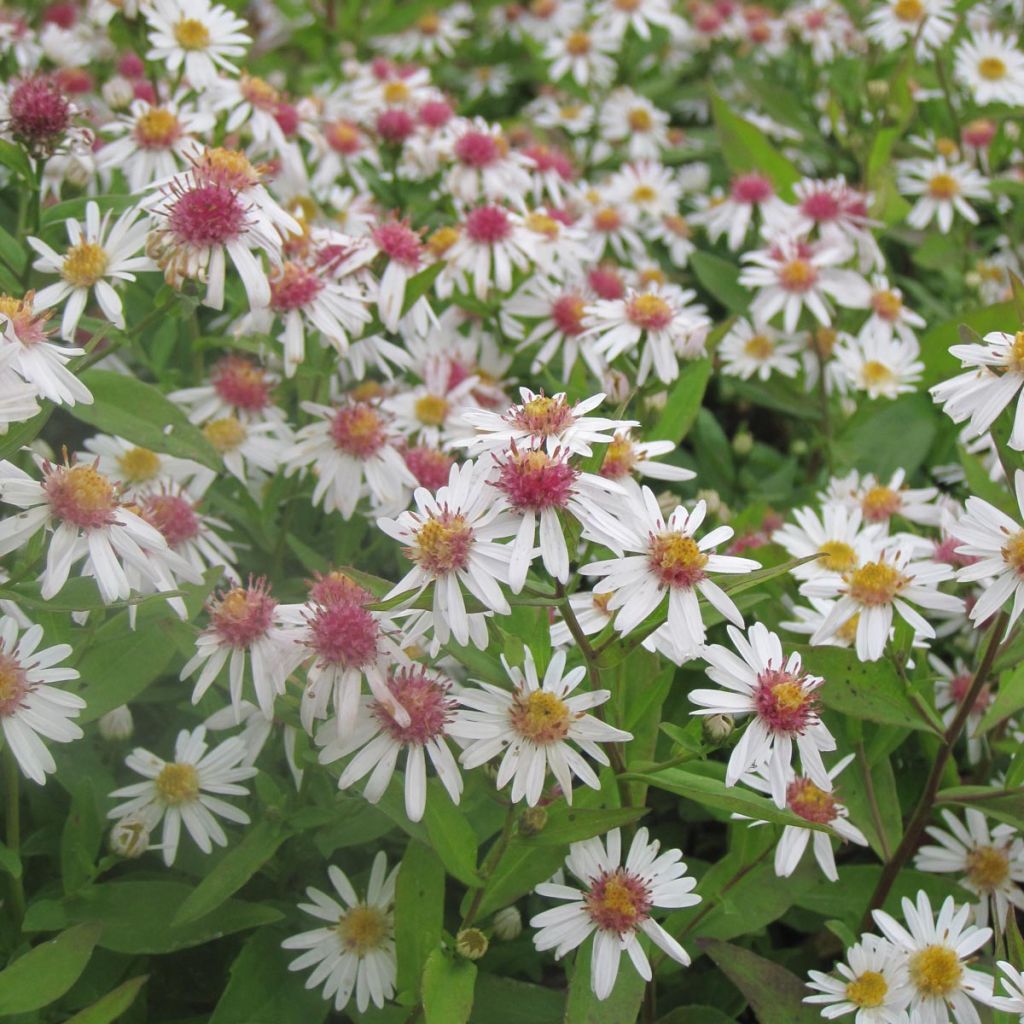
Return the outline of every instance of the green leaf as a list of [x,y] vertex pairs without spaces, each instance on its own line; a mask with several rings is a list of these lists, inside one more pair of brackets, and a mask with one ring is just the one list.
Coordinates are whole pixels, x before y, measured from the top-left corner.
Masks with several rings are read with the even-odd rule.
[[687,1005],[689,1006],[678,1007],[665,1016],[659,1019],[658,1024],[735,1024],[734,1018],[711,1006],[699,1005]]
[[28,253],[13,236],[0,226],[0,257],[17,275],[22,273],[28,261]]
[[589,941],[577,951],[571,977],[564,1019],[564,1024],[633,1024],[637,1020],[646,985],[626,955],[620,958],[619,970],[614,988],[605,1001],[598,1000],[591,987],[591,966],[593,942]]
[[41,943],[0,972],[0,1015],[10,1015],[34,1011],[53,1003],[66,993],[82,974],[99,939],[101,928],[97,923],[84,923],[64,931],[54,939]]
[[735,114],[724,100],[712,91],[710,99],[717,134],[723,157],[733,173],[740,173],[756,171],[769,177],[782,198],[789,199],[792,195],[792,186],[802,178],[800,172],[757,127]]
[[149,976],[141,975],[126,981],[91,1005],[80,1011],[67,1020],[66,1024],[112,1024],[130,1008]]
[[22,877],[22,867],[20,856],[0,841],[0,869],[15,879]]
[[732,314],[742,315],[746,313],[750,304],[750,295],[745,287],[739,283],[740,268],[735,264],[711,253],[701,252],[693,252],[689,259],[689,265],[693,270],[700,284]]
[[711,359],[703,358],[685,363],[681,368],[680,376],[673,385],[665,405],[656,424],[648,434],[651,439],[666,439],[679,443],[686,437],[700,409],[712,371]]
[[461,958],[455,958],[439,947],[431,952],[425,963],[422,978],[422,1000],[426,1024],[466,1024],[471,1014],[477,969],[475,964]]
[[[699,804],[722,812],[737,813],[755,820],[761,820],[783,825],[793,825],[805,828],[816,828],[815,823],[805,821],[786,809],[778,809],[771,800],[757,793],[738,786],[728,787],[720,779],[699,773],[695,765],[692,769],[676,767],[649,774],[639,773],[628,773],[626,778],[642,781],[657,788],[686,798]],[[826,826],[817,826],[822,831],[827,831]],[[713,770],[709,763],[708,769]]]
[[98,807],[96,788],[91,778],[86,776],[66,778],[64,784],[72,794],[71,805],[62,830],[60,848],[63,889],[66,894],[75,892],[91,880],[95,869],[95,861],[105,830],[105,825]]
[[440,260],[418,273],[408,280],[404,293],[402,315],[404,316],[412,307],[431,287],[441,271],[446,265],[445,260]]
[[[898,469],[904,469],[909,477],[923,464],[935,439],[941,414],[928,395],[916,393],[901,396],[894,400],[881,399],[863,402],[837,436],[833,448],[834,457],[843,466],[874,473],[884,480]],[[898,436],[899,444],[891,443]]]
[[284,935],[271,928],[261,928],[248,938],[231,965],[228,982],[207,1024],[321,1024],[332,1005],[323,999],[319,990],[308,990],[303,986],[307,975],[290,971],[286,965],[295,955],[280,948]]
[[178,908],[189,896],[193,886],[175,882],[153,881],[106,882],[93,886],[63,900],[40,900],[30,906],[24,925],[26,931],[49,931],[62,928],[71,923],[91,921],[102,925],[103,931],[99,941],[101,947],[118,953],[141,954],[159,954],[199,945],[224,936],[280,920],[283,914],[274,907],[229,900],[213,912],[185,925],[170,924]]
[[820,1024],[821,1018],[819,1010],[801,1002],[807,991],[803,981],[781,966],[740,947],[712,939],[702,939],[699,944],[721,970],[745,996],[759,1024]]
[[549,811],[548,819],[543,829],[537,834],[524,838],[524,842],[537,846],[562,846],[603,834],[610,830],[634,823],[647,814],[647,808],[639,807],[613,808],[607,809],[575,808],[560,804]]
[[290,834],[278,823],[263,819],[248,830],[240,843],[229,850],[209,873],[205,875],[176,912],[171,922],[172,926],[185,925],[204,916],[217,908],[249,881],[274,855]]
[[134,195],[112,194],[96,196],[81,196],[46,207],[41,213],[41,225],[44,229],[53,225],[61,224],[68,219],[80,220],[84,217],[87,204],[91,201],[96,202],[102,212],[109,210],[114,214],[122,212],[138,202],[138,196]]
[[1010,717],[1024,707],[1024,663],[1011,671],[1003,672],[1000,677],[999,685],[993,702],[974,731],[975,735],[981,736],[1000,722]]
[[92,369],[81,374],[81,379],[93,393],[94,403],[90,405],[80,403],[66,409],[74,417],[102,431],[122,437],[136,445],[167,454],[193,460],[215,470],[223,470],[222,461],[213,447],[200,430],[188,420],[181,408],[163,395],[157,388],[134,377],[104,370]]
[[32,165],[26,152],[20,145],[0,139],[0,164],[6,166],[15,174],[22,179],[26,186],[33,187],[35,180],[35,176]]
[[962,804],[976,808],[988,816],[1012,825],[1018,829],[1024,829],[1024,786],[1008,790],[982,786],[961,786],[942,790],[937,794],[936,802],[947,804]]
[[546,987],[482,972],[477,976],[470,1024],[537,1024],[561,1019],[564,1000],[562,992]]
[[[477,920],[481,920],[491,913],[510,904],[532,890],[538,884],[550,878],[563,864],[566,851],[561,847],[540,845],[527,838],[513,836],[505,852],[487,883],[478,911]],[[462,909],[464,913],[469,900],[468,895]]]
[[409,843],[402,861],[397,881],[395,904],[395,936],[397,959],[397,988],[399,992],[418,991],[424,966],[429,953],[440,945],[444,917],[445,871],[441,861],[429,847],[414,840]]
[[46,403],[39,413],[28,420],[15,424],[11,424],[7,432],[0,437],[0,459],[9,459],[25,446],[29,445],[39,434],[46,425],[55,408],[51,403]]
[[922,711],[911,699],[904,684],[889,661],[882,659],[869,663],[861,662],[853,649],[823,646],[793,645],[802,655],[804,669],[826,680],[817,692],[822,704],[845,715],[882,724],[941,733],[941,728],[927,718]]
[[920,338],[922,357],[925,367],[921,387],[925,388],[963,372],[957,359],[949,353],[949,347],[961,342],[961,326],[967,326],[981,335],[994,331],[1012,331],[1019,322],[1015,306],[1011,300],[967,311],[926,331]]
[[[883,860],[888,860],[902,838],[902,817],[895,777],[889,757],[884,757],[869,767],[866,757],[858,756],[843,772],[837,783],[842,792],[842,801],[849,809],[851,819],[864,833],[871,847]],[[872,809],[871,791],[874,795],[874,803],[879,821],[876,822],[876,811]]]

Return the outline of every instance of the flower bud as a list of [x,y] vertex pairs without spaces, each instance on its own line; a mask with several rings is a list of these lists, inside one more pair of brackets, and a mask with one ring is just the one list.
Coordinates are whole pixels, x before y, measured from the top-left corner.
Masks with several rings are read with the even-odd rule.
[[101,716],[98,722],[99,735],[105,740],[110,741],[121,741],[129,739],[133,734],[133,716],[128,706],[122,705]]
[[62,141],[70,125],[72,110],[68,99],[53,79],[41,74],[20,80],[14,86],[8,99],[10,132],[16,140],[22,143],[35,155],[51,155]]
[[868,81],[867,86],[867,90],[870,97],[876,101],[881,101],[887,98],[890,89],[888,81],[884,79],[873,79]]
[[632,387],[628,376],[619,370],[610,370],[605,374],[604,389],[611,403],[622,403],[628,398]]
[[518,937],[522,931],[522,918],[519,910],[514,905],[501,909],[494,915],[493,922],[494,936],[500,940],[511,941]]
[[547,822],[548,815],[546,810],[542,807],[528,807],[521,814],[518,820],[518,830],[521,835],[530,836],[539,834],[544,828]]
[[145,822],[136,817],[126,817],[115,823],[110,832],[109,843],[112,852],[122,857],[134,859],[139,857],[146,852],[149,847],[150,834]]
[[734,436],[732,440],[732,447],[734,452],[740,456],[744,456],[750,453],[753,447],[754,441],[753,435],[747,429],[740,429]]
[[703,732],[707,741],[716,745],[724,742],[732,733],[735,726],[733,716],[721,713],[708,716],[703,719]]
[[708,512],[712,514],[716,514],[722,505],[721,497],[717,491],[713,489],[700,489],[697,494],[697,499],[705,502]]
[[456,951],[463,957],[469,960],[478,960],[486,954],[489,946],[488,940],[482,931],[476,928],[468,928],[459,931],[456,937]]
[[128,79],[122,76],[115,76],[103,84],[101,91],[104,101],[114,110],[120,110],[128,108],[134,99],[135,95],[133,83]]

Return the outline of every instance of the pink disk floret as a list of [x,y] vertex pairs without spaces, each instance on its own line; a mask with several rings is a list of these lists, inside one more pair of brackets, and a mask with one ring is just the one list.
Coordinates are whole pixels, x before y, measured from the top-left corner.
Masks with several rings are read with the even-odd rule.
[[415,131],[415,123],[411,114],[404,110],[396,108],[392,108],[381,112],[378,116],[376,122],[376,131],[383,141],[394,143],[401,143]]
[[384,731],[401,744],[423,745],[444,736],[447,725],[453,718],[457,703],[450,695],[450,684],[442,678],[436,677],[422,666],[411,666],[392,671],[386,683],[397,704],[407,712],[410,720],[408,725],[402,727],[393,716],[393,708],[375,699],[370,705],[371,712]]
[[309,588],[309,600],[311,604],[327,606],[339,603],[353,603],[364,605],[372,600],[372,594],[342,571],[332,571],[325,574],[317,573]]
[[418,268],[423,250],[423,244],[418,234],[404,221],[391,221],[378,225],[372,232],[372,237],[377,246],[389,259],[394,260],[412,269]]
[[13,136],[31,147],[50,148],[60,140],[70,125],[71,115],[70,103],[54,78],[48,76],[36,75],[22,80],[15,84],[9,96],[8,103],[10,130]]
[[496,140],[488,133],[477,131],[469,131],[457,140],[454,146],[454,154],[459,161],[467,166],[479,168],[489,166],[497,162],[502,155]]
[[298,263],[288,262],[280,271],[270,278],[271,306],[275,311],[282,312],[303,308],[311,303],[324,287],[324,283],[313,270]]
[[800,203],[800,211],[816,222],[826,222],[838,219],[842,211],[840,203],[836,196],[825,190],[812,192]]
[[308,621],[308,633],[306,643],[316,654],[321,663],[349,668],[359,668],[372,662],[377,656],[380,631],[379,625],[374,615],[361,604],[354,601],[342,601],[317,607]]
[[777,733],[802,733],[817,718],[817,702],[812,691],[806,684],[807,678],[797,676],[783,669],[767,668],[759,674],[754,698],[756,711],[763,724],[771,731]]
[[239,356],[227,356],[218,361],[211,376],[211,383],[218,396],[231,406],[250,412],[260,412],[270,404],[272,386],[262,368],[249,360]]
[[519,451],[514,447],[504,460],[499,462],[499,475],[494,484],[505,495],[512,506],[519,510],[539,510],[547,508],[565,508],[572,493],[579,471],[569,465],[566,459],[560,455],[550,456],[542,450]]
[[590,882],[590,888],[585,897],[586,908],[591,918],[600,930],[624,935],[634,932],[639,925],[648,918],[652,903],[651,893],[646,883],[636,875],[624,868],[618,868],[612,871],[606,871]]
[[[963,704],[973,683],[973,675],[969,672],[956,674],[948,683],[951,696],[958,706]],[[992,702],[993,696],[989,685],[985,684],[975,699],[972,709],[973,714],[982,714]]]
[[403,454],[404,461],[420,485],[431,491],[437,491],[449,481],[451,466],[455,463],[453,458],[439,449],[422,445],[407,449]]
[[444,126],[455,115],[452,107],[446,102],[442,100],[431,100],[426,102],[419,108],[418,115],[420,122],[429,128],[437,129]]
[[732,198],[738,202],[748,204],[756,204],[763,203],[774,195],[774,188],[769,178],[757,173],[748,173],[736,177],[731,184],[730,193]]
[[552,304],[550,315],[557,328],[565,335],[575,337],[583,332],[583,314],[585,301],[580,295],[571,293],[557,297]]
[[620,273],[613,267],[605,265],[594,268],[588,272],[588,284],[601,299],[613,301],[622,298],[625,293],[625,285]]
[[358,459],[366,459],[378,452],[386,443],[387,435],[383,418],[373,407],[366,403],[354,403],[337,409],[330,424],[329,433],[335,446],[344,453]]
[[465,232],[468,237],[479,244],[495,244],[505,239],[511,234],[512,226],[507,214],[502,208],[495,206],[485,206],[473,210],[467,216],[465,222]]
[[183,543],[196,537],[200,531],[200,523],[193,504],[185,496],[168,493],[150,495],[144,500],[141,510],[143,519],[158,530],[164,537],[170,547],[175,548]]
[[236,587],[219,595],[210,605],[211,627],[222,643],[238,648],[247,648],[256,640],[266,635],[272,624],[276,603],[271,596],[267,582],[262,578],[254,580],[251,576],[247,587]]
[[171,231],[181,242],[201,248],[224,245],[240,236],[245,230],[247,223],[247,211],[236,192],[224,186],[215,184],[198,184],[181,191],[173,201],[167,215],[168,224]]

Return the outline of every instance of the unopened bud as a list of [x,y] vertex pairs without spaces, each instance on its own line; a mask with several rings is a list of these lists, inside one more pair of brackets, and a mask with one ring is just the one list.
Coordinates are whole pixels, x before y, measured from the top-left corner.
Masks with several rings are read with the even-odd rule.
[[547,811],[542,807],[528,807],[521,814],[518,820],[518,830],[521,835],[528,836],[536,835],[543,831],[548,819]]
[[127,817],[120,820],[112,827],[109,838],[109,844],[112,852],[122,857],[134,859],[139,857],[146,852],[149,847],[149,830],[144,822],[137,818]]
[[456,937],[456,951],[463,957],[469,960],[478,960],[486,954],[489,946],[488,940],[482,931],[476,928],[468,928],[459,931]]
[[510,906],[498,911],[493,918],[494,937],[504,941],[512,941],[522,933],[522,918],[519,910],[514,906]]
[[706,739],[715,744],[721,744],[731,735],[735,727],[734,718],[728,714],[721,713],[705,717],[703,721],[703,731]]
[[631,389],[631,384],[628,376],[620,370],[610,370],[605,374],[604,389],[609,400],[613,403],[622,403],[628,399]]
[[1008,120],[1003,125],[1003,131],[1006,138],[1012,141],[1016,141],[1020,138],[1021,128],[1016,122]]
[[890,87],[888,81],[881,79],[873,79],[868,81],[867,86],[868,93],[871,98],[877,101],[883,100],[888,96]]
[[734,436],[732,440],[732,446],[733,450],[737,455],[744,456],[750,453],[753,447],[754,441],[753,435],[745,429],[740,429]]
[[713,489],[700,489],[697,494],[697,498],[704,501],[708,512],[712,514],[716,514],[722,505],[721,497],[717,491]]
[[103,84],[101,91],[104,101],[114,110],[120,110],[128,108],[135,98],[134,85],[130,80],[122,76],[115,76]]
[[792,440],[790,447],[790,453],[796,456],[801,456],[806,454],[808,450],[808,446],[806,441],[800,438]]
[[120,741],[129,739],[133,734],[133,716],[128,706],[122,705],[101,716],[98,722],[99,735],[105,740],[110,741]]

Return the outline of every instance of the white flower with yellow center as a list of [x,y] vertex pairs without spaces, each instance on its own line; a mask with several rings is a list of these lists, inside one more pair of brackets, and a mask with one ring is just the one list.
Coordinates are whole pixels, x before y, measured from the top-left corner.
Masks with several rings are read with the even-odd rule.
[[232,414],[207,421],[202,428],[202,433],[221,457],[228,472],[245,484],[254,470],[257,477],[262,473],[273,473],[278,469],[289,439],[282,435],[282,425],[271,420],[260,422],[242,419]]
[[631,741],[632,734],[605,724],[586,712],[607,702],[612,694],[607,690],[596,690],[570,696],[584,680],[587,671],[581,665],[565,673],[566,651],[554,652],[541,681],[531,651],[527,647],[522,668],[511,666],[502,655],[502,662],[513,685],[512,691],[482,682],[479,690],[465,689],[458,696],[463,709],[449,728],[449,734],[467,744],[459,760],[468,771],[501,755],[496,784],[499,790],[512,781],[511,800],[534,806],[540,801],[549,769],[567,802],[572,803],[572,776],[596,790],[600,785],[597,775],[575,746],[603,767],[610,764],[599,743]]
[[145,243],[150,224],[145,218],[139,221],[139,212],[135,207],[127,210],[109,227],[110,211],[101,217],[98,205],[91,200],[87,205],[84,225],[70,218],[65,223],[70,246],[62,256],[39,238],[30,237],[26,240],[39,256],[32,267],[41,272],[60,275],[61,280],[42,289],[35,295],[35,308],[44,310],[64,303],[61,336],[70,341],[92,293],[105,317],[121,330],[125,329],[122,303],[111,281],[135,281],[134,271],[156,270],[149,257],[136,255]]
[[955,54],[955,76],[972,94],[975,102],[980,105],[996,103],[1018,106],[1024,104],[1024,54],[1013,37],[996,31],[976,31],[972,37],[960,41]]
[[[888,525],[895,516],[912,523],[930,526],[940,526],[943,511],[936,503],[938,492],[935,487],[911,488],[905,485],[906,470],[898,468],[886,482],[870,473],[862,476],[855,470],[840,478],[832,478],[827,489],[818,496],[824,501],[833,502],[860,509],[866,523]],[[914,549],[930,550],[929,545],[918,543]]]
[[365,898],[360,899],[345,873],[333,865],[328,868],[328,876],[339,900],[313,887],[306,890],[309,903],[299,905],[299,909],[326,923],[318,928],[289,937],[282,942],[283,949],[305,951],[288,966],[293,972],[313,968],[304,985],[309,990],[323,985],[323,997],[340,1013],[354,995],[360,1012],[364,1014],[371,1001],[379,1008],[394,995],[397,973],[394,937],[393,905],[399,864],[388,873],[386,854],[381,850],[374,858]]
[[899,163],[897,185],[902,195],[918,198],[907,216],[908,225],[919,230],[927,228],[934,220],[943,234],[949,233],[957,213],[971,224],[978,224],[978,215],[968,200],[986,200],[990,196],[987,179],[970,165],[964,162],[949,163],[944,156],[932,159],[918,159],[906,160]]
[[[613,154],[632,160],[657,160],[668,144],[669,115],[647,99],[628,87],[619,87],[612,91],[601,104],[599,118],[600,137],[595,146],[594,160],[599,161]],[[627,200],[629,195],[620,193],[617,198]]]
[[892,285],[884,275],[874,275],[871,280],[872,292],[870,306],[870,315],[860,329],[859,336],[876,335],[889,339],[895,336],[905,341],[916,341],[915,330],[924,328],[927,324],[922,317],[908,308],[904,303],[902,291]]
[[[934,386],[930,390],[933,400],[941,405],[955,424],[969,420],[969,437],[979,437],[986,433],[1018,394],[1024,384],[1024,328],[1014,333],[994,331],[985,335],[982,344],[958,344],[950,347],[949,352],[961,361],[961,366],[968,371]],[[1016,451],[1024,451],[1024,401],[1018,400],[1008,445]]]
[[570,76],[578,86],[585,88],[589,85],[599,87],[611,83],[615,73],[615,61],[613,55],[619,49],[619,40],[606,28],[577,26],[547,39],[542,56],[551,63],[548,72],[552,84],[564,76]]
[[867,38],[882,45],[886,50],[894,50],[914,41],[917,58],[922,59],[946,42],[952,33],[954,22],[953,4],[948,0],[885,0],[870,11],[866,21],[866,33]]
[[247,797],[248,789],[238,783],[256,775],[256,768],[246,764],[248,746],[238,737],[229,738],[208,752],[205,727],[201,726],[192,731],[182,730],[177,736],[173,761],[166,761],[145,749],[136,747],[124,763],[146,780],[114,791],[110,797],[126,798],[107,814],[112,819],[137,818],[145,822],[147,830],[152,830],[163,820],[161,847],[165,864],[171,867],[176,857],[182,824],[203,853],[210,853],[214,844],[226,847],[228,839],[217,817],[242,825],[250,823],[249,815],[221,797],[228,796]]
[[650,841],[647,828],[637,830],[623,864],[620,830],[571,845],[565,866],[581,882],[581,888],[549,881],[535,888],[538,895],[568,902],[533,917],[529,923],[537,930],[533,943],[539,951],[553,949],[556,960],[580,946],[593,934],[590,980],[592,990],[599,1000],[607,999],[615,986],[622,952],[627,953],[633,966],[643,979],[650,982],[654,973],[638,938],[642,933],[675,962],[687,966],[691,960],[681,945],[650,916],[654,908],[675,909],[697,905],[702,898],[692,893],[697,881],[686,875],[687,867],[678,848],[661,852],[659,840]]
[[862,334],[858,337],[843,335],[833,351],[833,357],[840,371],[854,390],[865,392],[869,399],[895,399],[898,395],[916,392],[924,368],[918,343],[915,339],[906,340],[874,334]]
[[793,576],[801,581],[827,574],[843,574],[856,568],[885,535],[884,526],[880,524],[864,524],[861,509],[844,504],[826,501],[819,513],[809,507],[796,508],[792,513],[795,523],[787,523],[772,533],[772,542],[781,545],[792,558],[804,558],[817,554],[821,556],[791,569]]
[[244,56],[251,39],[245,32],[246,23],[222,5],[205,0],[152,0],[143,10],[148,27],[149,50],[146,55],[148,60],[158,62],[172,75],[182,69],[192,88],[203,89],[216,83],[220,70],[234,75],[238,71],[230,59]]
[[91,459],[97,460],[97,469],[112,480],[117,480],[125,493],[135,496],[163,491],[169,487],[184,486],[194,498],[200,497],[215,478],[214,472],[191,460],[167,455],[137,445],[123,438],[104,434],[97,434],[83,441],[84,452],[78,457],[81,462]]
[[909,1008],[912,1021],[930,1024],[948,1024],[950,1009],[957,1024],[977,1024],[979,1017],[972,1001],[986,1003],[991,996],[993,987],[992,977],[968,967],[969,958],[989,941],[992,930],[967,924],[971,909],[967,904],[957,908],[952,897],[947,897],[935,918],[927,893],[919,891],[915,902],[905,897],[901,902],[906,928],[885,911],[873,910],[872,915],[879,929],[904,957],[913,994]]
[[59,666],[73,651],[66,643],[39,650],[44,630],[38,625],[28,626],[19,638],[19,622],[5,614],[0,619],[0,728],[3,738],[25,776],[44,785],[46,774],[56,772],[56,765],[42,738],[63,744],[81,738],[84,732],[73,720],[85,706],[85,700],[54,685],[79,678],[77,670]]
[[1007,824],[1000,824],[990,829],[984,813],[968,807],[965,811],[966,824],[948,810],[942,810],[942,816],[948,831],[930,825],[926,831],[939,845],[922,846],[915,856],[915,868],[920,871],[961,875],[960,884],[979,898],[973,909],[975,924],[985,927],[992,921],[1002,929],[1013,906],[1024,910],[1024,893],[1018,883],[1024,882],[1024,844],[1016,829]]
[[731,327],[717,348],[717,354],[722,361],[722,373],[748,380],[755,376],[762,381],[767,381],[774,372],[788,378],[796,377],[801,363],[793,356],[801,350],[797,342],[768,326],[755,327],[742,316]]
[[805,1003],[822,1005],[822,1016],[830,1020],[854,1013],[853,1024],[910,1024],[906,1009],[913,995],[905,959],[889,941],[871,934],[864,934],[859,942],[847,949],[846,962],[838,962],[835,968],[840,977],[812,970],[808,972],[810,980],[807,984],[816,994],[803,998]]

